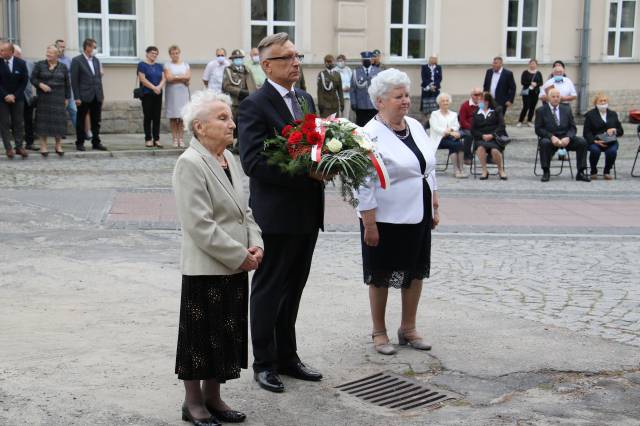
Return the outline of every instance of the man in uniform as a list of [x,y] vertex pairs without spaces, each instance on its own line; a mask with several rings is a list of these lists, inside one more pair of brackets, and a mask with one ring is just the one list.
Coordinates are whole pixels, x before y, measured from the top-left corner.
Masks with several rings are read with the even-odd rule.
[[222,92],[228,94],[232,99],[232,111],[234,119],[237,123],[237,110],[240,102],[256,90],[256,85],[252,74],[244,65],[244,53],[238,49],[234,49],[230,57],[231,63],[224,71],[222,86]]
[[370,51],[361,51],[362,66],[357,67],[353,73],[351,88],[351,107],[356,115],[356,125],[363,126],[373,118],[377,114],[377,110],[371,100],[368,91],[372,78],[380,72],[380,68],[372,66],[371,60],[373,55]]
[[344,109],[344,100],[341,77],[339,72],[335,68],[335,58],[329,54],[324,59],[325,69],[318,74],[317,87],[317,93],[318,107],[320,116],[324,118],[334,114],[338,117],[341,116]]

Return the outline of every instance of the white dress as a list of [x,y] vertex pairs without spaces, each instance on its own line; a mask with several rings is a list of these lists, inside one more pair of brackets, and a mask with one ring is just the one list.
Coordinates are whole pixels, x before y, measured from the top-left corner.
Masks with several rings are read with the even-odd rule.
[[[167,118],[182,118],[181,110],[189,101],[190,96],[188,86],[182,83],[177,82],[175,83],[167,83],[166,88],[166,98],[165,102]],[[169,62],[163,66],[174,76],[185,76],[190,68],[187,63],[183,62],[176,64]]]

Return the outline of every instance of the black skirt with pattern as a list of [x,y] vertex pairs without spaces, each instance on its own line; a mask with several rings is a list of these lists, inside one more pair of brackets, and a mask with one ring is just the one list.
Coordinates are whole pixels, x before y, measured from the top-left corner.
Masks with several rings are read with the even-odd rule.
[[247,369],[248,359],[248,274],[244,272],[235,275],[205,276],[189,276],[183,275],[178,339],[175,372],[180,380],[206,380],[213,379],[220,383],[240,377],[240,369]]

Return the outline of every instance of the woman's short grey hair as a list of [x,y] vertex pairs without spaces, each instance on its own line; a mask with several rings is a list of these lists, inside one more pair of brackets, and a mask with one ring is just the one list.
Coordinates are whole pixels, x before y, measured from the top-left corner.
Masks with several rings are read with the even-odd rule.
[[441,100],[445,98],[447,98],[451,104],[452,100],[452,99],[451,95],[445,92],[441,92],[436,98],[436,102],[439,106]]
[[379,72],[372,80],[368,91],[370,98],[374,105],[379,99],[387,96],[390,91],[400,87],[406,88],[408,91],[410,87],[410,79],[406,73],[393,68],[392,68]]
[[211,104],[218,102],[222,102],[229,106],[232,105],[231,99],[228,94],[218,93],[207,89],[196,92],[192,96],[190,102],[185,105],[182,110],[182,116],[185,128],[186,128],[193,133],[193,124],[195,120],[203,120],[206,115],[209,111]]

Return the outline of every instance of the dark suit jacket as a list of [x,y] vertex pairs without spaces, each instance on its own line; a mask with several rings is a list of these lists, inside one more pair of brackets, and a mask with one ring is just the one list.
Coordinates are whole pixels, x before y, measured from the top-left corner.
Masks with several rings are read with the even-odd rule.
[[615,128],[617,133],[618,138],[623,136],[624,130],[616,112],[609,109],[607,111],[606,122],[603,121],[597,108],[595,108],[586,113],[584,120],[583,136],[587,142],[587,143],[592,144],[596,138],[597,135],[604,133],[610,128]]
[[[504,107],[507,102],[514,102],[516,91],[516,85],[513,73],[509,70],[503,67],[496,89],[495,96],[495,100],[498,105]],[[486,71],[483,87],[484,92],[490,92],[493,69],[491,68]]]
[[421,77],[422,81],[421,83],[421,87],[424,88],[428,86],[432,83],[436,86],[436,92],[439,93],[441,87],[442,75],[442,69],[440,65],[436,65],[432,76],[431,70],[428,65],[421,65]]
[[[268,164],[263,152],[265,140],[279,134],[284,126],[293,122],[293,117],[284,100],[270,82],[266,80],[262,87],[241,102],[238,109],[238,143],[242,167],[250,179],[250,205],[257,223],[265,234],[303,234],[315,232],[323,227],[324,207],[324,185],[306,175],[292,176],[282,172],[276,167]],[[312,97],[307,93],[299,89],[295,89],[297,97],[305,101],[310,112],[316,111]]]
[[560,122],[557,126],[550,104],[546,104],[540,107],[536,110],[535,125],[535,131],[538,137],[549,139],[553,136],[560,138],[568,137],[572,138],[576,136],[576,127],[573,115],[570,106],[562,103],[557,107],[559,108]]
[[92,71],[84,54],[80,54],[72,59],[71,64],[71,82],[73,94],[75,99],[79,99],[83,102],[91,102],[96,98],[98,102],[102,102],[104,98],[101,71],[101,65],[98,59],[94,57],[91,58],[94,66],[95,74]]
[[472,117],[471,132],[473,136],[474,140],[482,140],[482,135],[489,134],[506,135],[505,123],[501,108],[497,107],[498,108],[485,117],[483,114],[478,111],[475,112]]
[[3,59],[0,59],[0,101],[4,101],[4,97],[8,95],[14,95],[18,101],[25,98],[24,94],[29,78],[29,72],[25,61],[19,58],[15,57],[13,59],[13,70],[11,71]]

